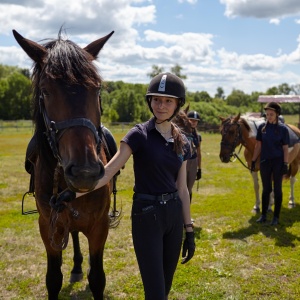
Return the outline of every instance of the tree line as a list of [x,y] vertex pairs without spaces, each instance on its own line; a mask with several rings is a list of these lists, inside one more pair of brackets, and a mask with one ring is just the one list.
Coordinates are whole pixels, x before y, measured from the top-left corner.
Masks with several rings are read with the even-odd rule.
[[[233,89],[230,94],[226,96],[222,87],[217,87],[215,95],[211,96],[207,91],[195,91],[197,92],[186,91],[186,103],[190,105],[190,108],[199,112],[201,118],[201,122],[208,124],[215,125],[219,124],[219,116],[228,116],[248,112],[261,112],[262,105],[257,102],[259,95],[279,95],[300,94],[300,84],[290,86],[286,82],[276,87],[272,87],[264,92],[253,92],[249,94],[237,89]],[[147,90],[148,84],[142,84],[126,83],[122,81],[108,81],[103,84],[101,95],[101,103],[103,111],[102,118],[103,123],[122,122],[136,123],[146,121],[151,115],[148,109],[145,100],[145,95]],[[31,98],[32,100],[31,88],[30,71],[27,69],[2,65],[0,63],[0,120],[8,120],[31,119],[32,107]],[[299,103],[286,103],[282,105],[283,115],[298,114],[299,110]],[[187,79],[187,75],[182,74],[182,67],[176,64],[170,71],[183,79]],[[161,67],[153,65],[152,70],[148,75],[151,78],[165,70]]]

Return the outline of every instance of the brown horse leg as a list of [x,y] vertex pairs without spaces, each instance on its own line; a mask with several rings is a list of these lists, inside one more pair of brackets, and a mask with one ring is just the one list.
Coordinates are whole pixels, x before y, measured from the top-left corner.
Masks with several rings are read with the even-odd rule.
[[61,289],[63,280],[63,276],[61,271],[62,259],[62,252],[58,253],[60,254],[55,255],[47,253],[47,265],[46,284],[48,292],[48,299],[51,300],[58,300],[58,295]]
[[[105,244],[107,238],[109,225],[108,222],[108,218],[103,217],[102,215],[102,219],[87,236],[89,244],[89,255],[90,269],[88,275],[89,286],[95,300],[104,300],[104,291],[106,283],[106,278],[103,266],[103,256]],[[107,216],[109,214],[106,212]]]
[[46,249],[47,253],[47,266],[46,281],[46,285],[48,292],[48,300],[58,300],[58,295],[62,287],[63,280],[63,276],[61,271],[62,259],[62,251],[57,251],[52,248],[50,244],[49,235],[48,237],[49,227],[48,222],[40,216],[39,221],[40,233]]
[[105,296],[103,296],[106,283],[106,278],[103,266],[103,251],[104,249],[98,253],[96,254],[90,254],[90,268],[88,276],[89,286],[94,298],[94,300],[103,300]]
[[80,247],[79,238],[79,232],[77,231],[75,231],[71,233],[71,234],[73,242],[73,248],[74,252],[73,261],[74,263],[73,268],[71,272],[70,283],[78,282],[82,280],[83,276],[82,267],[83,258]]

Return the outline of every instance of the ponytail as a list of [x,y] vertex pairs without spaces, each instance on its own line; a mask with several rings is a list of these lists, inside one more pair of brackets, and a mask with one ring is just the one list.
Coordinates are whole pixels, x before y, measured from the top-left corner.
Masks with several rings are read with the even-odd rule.
[[183,155],[184,154],[183,147],[185,143],[185,141],[183,137],[183,135],[180,129],[177,125],[172,122],[171,123],[171,129],[172,135],[174,139],[174,146],[173,150],[179,155]]

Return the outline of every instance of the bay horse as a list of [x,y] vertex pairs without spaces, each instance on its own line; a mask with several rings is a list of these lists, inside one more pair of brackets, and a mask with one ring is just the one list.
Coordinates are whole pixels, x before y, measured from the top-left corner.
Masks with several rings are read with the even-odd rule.
[[[247,115],[243,115],[242,118],[239,113],[237,116],[226,118],[220,117],[221,122],[220,131],[222,138],[220,146],[220,152],[219,156],[221,161],[224,163],[230,162],[233,157],[239,158],[235,152],[235,148],[244,146],[244,157],[246,161],[245,167],[250,170],[254,150],[256,141],[257,128],[261,123],[265,122],[265,118],[254,118]],[[289,207],[291,208],[295,207],[294,186],[296,179],[295,177],[298,171],[300,159],[300,143],[296,142],[293,146],[289,146],[289,167],[288,174],[283,178],[290,179],[290,186]],[[256,200],[253,210],[256,212],[260,212],[260,200],[258,176],[260,156],[257,158],[255,173],[250,171],[252,176]],[[287,125],[296,135],[299,140],[300,135],[300,130],[295,126],[287,124]],[[270,201],[269,209],[272,204]]]
[[[88,240],[90,269],[87,277],[94,299],[98,300],[103,298],[106,281],[103,265],[103,254],[109,228],[109,215],[111,187],[109,183],[100,189],[92,191],[100,178],[104,177],[104,166],[107,162],[107,156],[102,141],[100,92],[102,80],[93,62],[114,31],[82,48],[71,41],[62,38],[62,27],[57,38],[42,45],[21,36],[17,31],[13,30],[14,38],[33,62],[32,84],[33,88],[33,119],[35,131],[37,156],[34,168],[35,199],[39,216],[39,229],[47,254],[46,286],[48,291],[48,299],[57,299],[63,283],[63,275],[61,270],[62,260],[62,251],[67,247],[69,234],[73,236],[74,252],[74,264],[70,282],[82,279],[82,256],[79,245],[78,232],[82,232]],[[49,203],[50,198],[55,200],[58,195],[67,188],[73,192],[91,192],[70,202],[64,202],[54,208]]]
[[187,137],[191,137],[190,136],[192,132],[192,127],[187,116],[187,113],[189,109],[189,105],[184,109],[179,111],[175,117],[172,120],[181,130]]

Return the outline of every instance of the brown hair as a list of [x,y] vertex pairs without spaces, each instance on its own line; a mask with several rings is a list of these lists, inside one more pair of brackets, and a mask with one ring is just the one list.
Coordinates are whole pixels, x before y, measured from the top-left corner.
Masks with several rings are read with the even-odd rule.
[[175,124],[172,121],[171,123],[171,129],[172,135],[174,139],[174,146],[173,150],[179,155],[183,155],[184,154],[183,147],[186,142],[185,141],[182,133],[180,128]]
[[[262,133],[266,133],[266,127],[268,123],[268,121],[266,121],[266,122],[262,129]],[[278,125],[278,123],[279,117],[277,112],[276,119],[276,125]],[[278,133],[277,127],[276,126],[275,133]]]

